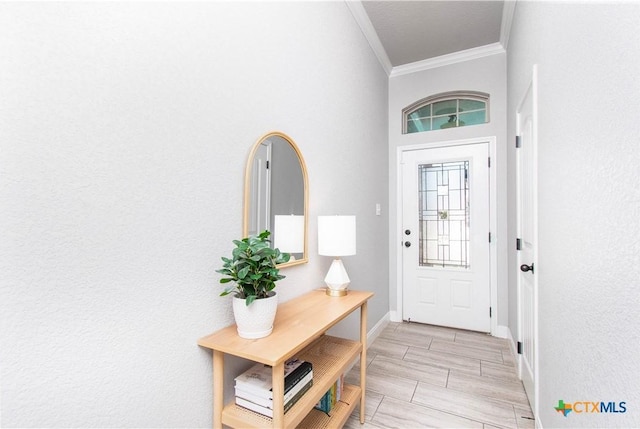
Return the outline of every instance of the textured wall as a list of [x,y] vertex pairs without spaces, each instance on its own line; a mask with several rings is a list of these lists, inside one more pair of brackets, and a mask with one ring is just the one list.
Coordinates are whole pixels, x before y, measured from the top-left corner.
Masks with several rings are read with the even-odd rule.
[[[585,4],[537,2],[518,2],[508,49],[509,140],[513,140],[516,108],[530,79],[533,63],[539,65],[539,263],[535,270],[539,275],[539,309],[540,421],[544,427],[640,427],[640,376],[637,359],[640,354],[640,264],[640,189],[638,175],[640,160],[640,116],[638,68],[640,64],[640,3]],[[566,403],[578,401],[627,402],[627,413],[570,414],[566,417],[553,410],[561,398]],[[511,197],[511,219],[515,220],[515,171],[510,169]],[[516,258],[512,252],[509,277],[515,288]],[[512,332],[517,333],[515,299],[511,302]],[[510,165],[515,165],[515,149],[510,145]]]
[[[269,130],[280,130],[294,138],[306,160],[310,179],[310,264],[288,269],[279,288],[283,301],[319,286],[331,260],[317,256],[316,217],[320,214],[346,213],[358,215],[358,255],[344,259],[355,288],[377,292],[369,308],[371,326],[387,313],[387,210],[375,217],[375,203],[387,201],[387,78],[343,2],[264,3],[256,2],[138,3],[89,3],[3,3],[0,7],[0,233],[0,376],[0,426],[8,427],[211,427],[211,353],[195,345],[198,338],[232,322],[231,301],[219,296],[218,276],[214,271],[241,233],[243,174],[247,154],[257,138]],[[347,321],[342,330],[357,336],[357,321]],[[246,363],[230,361],[226,379]]]

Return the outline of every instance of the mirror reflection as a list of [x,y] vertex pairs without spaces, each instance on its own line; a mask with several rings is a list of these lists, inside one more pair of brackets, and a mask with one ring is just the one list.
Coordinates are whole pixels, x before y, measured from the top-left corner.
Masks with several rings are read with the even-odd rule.
[[243,236],[259,234],[263,230],[270,230],[272,246],[291,254],[291,260],[282,266],[294,265],[308,261],[307,246],[307,185],[306,168],[301,153],[291,138],[280,132],[271,132],[260,138],[253,147],[248,160],[245,176],[245,199]]

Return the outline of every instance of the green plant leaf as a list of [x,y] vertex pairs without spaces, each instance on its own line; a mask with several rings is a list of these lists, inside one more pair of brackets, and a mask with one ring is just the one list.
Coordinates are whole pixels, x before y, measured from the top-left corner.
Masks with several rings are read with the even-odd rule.
[[238,271],[237,278],[240,280],[244,279],[247,275],[250,267],[245,267]]
[[245,302],[246,306],[248,306],[252,303],[254,302],[257,297],[256,295],[250,295],[246,297]]

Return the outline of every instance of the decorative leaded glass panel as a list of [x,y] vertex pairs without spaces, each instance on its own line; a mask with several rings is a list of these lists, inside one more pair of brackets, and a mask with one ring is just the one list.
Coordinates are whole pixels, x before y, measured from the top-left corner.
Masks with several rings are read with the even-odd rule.
[[470,268],[469,193],[469,183],[468,179],[469,161],[456,161],[447,163],[433,164],[423,164],[418,166],[419,219],[419,265],[427,267],[439,266],[444,267]]

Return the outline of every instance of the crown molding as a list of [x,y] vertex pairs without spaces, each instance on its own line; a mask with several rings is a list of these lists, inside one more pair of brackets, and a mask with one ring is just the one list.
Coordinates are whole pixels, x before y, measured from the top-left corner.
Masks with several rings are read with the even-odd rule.
[[501,23],[500,38],[500,42],[504,49],[506,50],[508,47],[509,38],[517,0],[505,0],[503,7],[503,13]]
[[432,58],[394,67],[389,76],[394,77],[440,67],[467,61],[481,58],[493,55],[505,53],[505,50],[500,42],[456,52]]
[[385,72],[389,76],[393,68],[388,56],[360,0],[345,0],[346,4],[360,28]]

